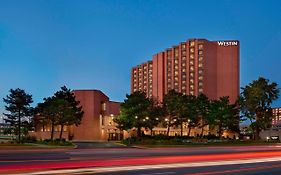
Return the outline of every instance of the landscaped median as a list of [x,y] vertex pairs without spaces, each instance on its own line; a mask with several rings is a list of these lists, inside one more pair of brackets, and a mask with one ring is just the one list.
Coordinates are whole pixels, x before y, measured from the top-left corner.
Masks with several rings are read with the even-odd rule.
[[245,146],[264,145],[268,145],[276,144],[280,143],[275,141],[273,142],[261,141],[245,140],[247,141],[241,140],[220,139],[216,139],[196,138],[188,139],[176,138],[164,139],[146,138],[143,138],[139,139],[135,139],[132,141],[125,140],[121,142],[128,146],[132,146],[140,148],[144,148],[167,147],[188,147],[209,146]]

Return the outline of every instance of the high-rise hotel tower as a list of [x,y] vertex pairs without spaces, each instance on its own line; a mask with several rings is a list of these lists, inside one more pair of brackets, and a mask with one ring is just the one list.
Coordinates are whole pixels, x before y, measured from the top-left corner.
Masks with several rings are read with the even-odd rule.
[[168,91],[173,89],[184,94],[188,94],[197,95],[204,92],[210,99],[217,99],[223,96],[230,96],[230,102],[234,103],[239,95],[239,41],[235,40],[219,41],[209,41],[205,39],[190,39],[170,48],[153,56],[152,60],[132,68],[131,75],[131,92],[142,91],[146,93],[148,97],[152,97],[156,99],[160,102],[162,102],[164,96]]

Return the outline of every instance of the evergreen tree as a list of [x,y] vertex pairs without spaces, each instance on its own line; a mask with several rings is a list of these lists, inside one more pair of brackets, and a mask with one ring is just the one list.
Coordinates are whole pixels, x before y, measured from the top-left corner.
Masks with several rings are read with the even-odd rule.
[[5,120],[6,122],[11,124],[11,125],[14,129],[16,131],[15,134],[18,135],[18,142],[21,143],[22,128],[27,126],[22,125],[23,122],[27,121],[27,118],[32,116],[32,107],[30,107],[31,102],[33,104],[32,95],[27,94],[24,90],[18,88],[16,89],[10,89],[10,94],[6,96],[7,97],[2,100],[6,103],[5,108],[8,113],[4,113],[4,114],[7,118]]

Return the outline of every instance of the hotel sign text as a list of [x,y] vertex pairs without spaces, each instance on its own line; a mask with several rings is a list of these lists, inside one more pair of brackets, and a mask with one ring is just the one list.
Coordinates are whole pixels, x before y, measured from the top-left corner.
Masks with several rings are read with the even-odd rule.
[[238,45],[238,41],[217,41],[217,44],[220,46],[237,46]]

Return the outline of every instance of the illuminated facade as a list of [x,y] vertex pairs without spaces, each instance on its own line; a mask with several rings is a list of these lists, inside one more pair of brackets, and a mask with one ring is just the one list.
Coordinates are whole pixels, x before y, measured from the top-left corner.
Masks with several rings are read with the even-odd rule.
[[[109,99],[104,93],[98,90],[74,90],[73,92],[75,95],[76,100],[80,101],[84,114],[82,118],[81,124],[77,126],[74,125],[66,127],[63,132],[63,136],[66,140],[83,141],[118,140],[123,139],[123,131],[119,131],[116,127],[113,121],[115,117],[119,116],[120,107],[120,103],[111,101]],[[50,125],[43,126],[41,123],[37,123],[35,128],[35,132],[29,132],[29,135],[38,137],[36,139],[49,139],[51,135],[51,129]],[[54,138],[59,138],[60,126],[55,126]]]
[[239,95],[239,41],[209,41],[205,39],[190,39],[188,40],[154,55],[152,60],[132,68],[131,73],[131,92],[142,91],[146,93],[148,97],[152,97],[156,99],[160,102],[162,102],[164,96],[168,91],[173,89],[184,94],[188,94],[197,95],[204,92],[210,99],[217,99],[223,96],[230,96],[230,102],[234,103]]
[[278,108],[272,108],[272,124],[273,126],[279,124],[281,124],[281,108],[280,107]]

